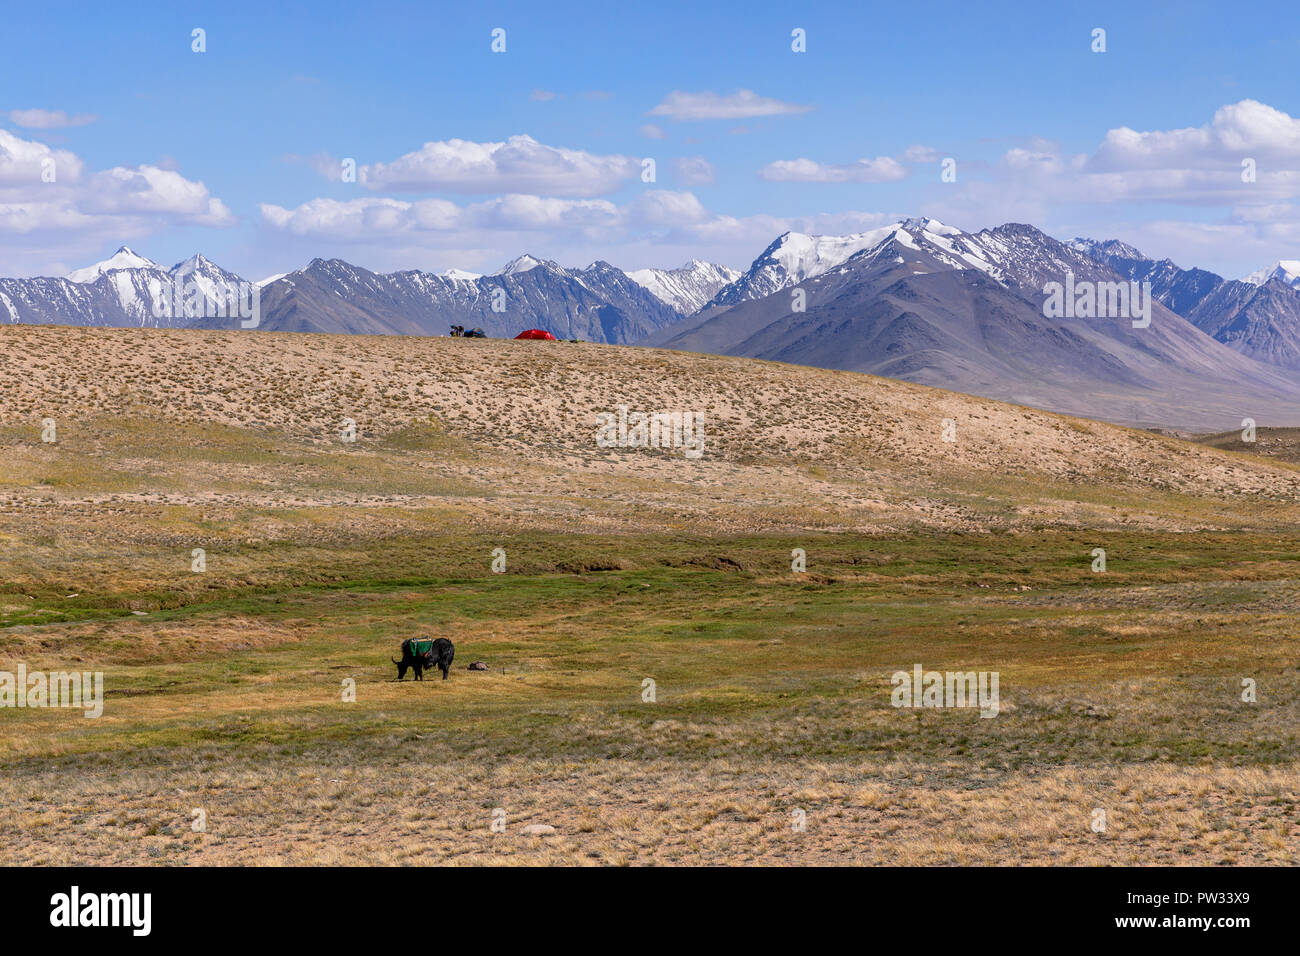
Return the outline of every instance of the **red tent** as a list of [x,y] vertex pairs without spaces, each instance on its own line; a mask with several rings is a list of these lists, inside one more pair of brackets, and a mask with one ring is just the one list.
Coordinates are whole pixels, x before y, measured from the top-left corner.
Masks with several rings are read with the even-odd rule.
[[548,331],[537,329],[529,329],[514,337],[520,339],[547,340],[557,341],[556,337]]

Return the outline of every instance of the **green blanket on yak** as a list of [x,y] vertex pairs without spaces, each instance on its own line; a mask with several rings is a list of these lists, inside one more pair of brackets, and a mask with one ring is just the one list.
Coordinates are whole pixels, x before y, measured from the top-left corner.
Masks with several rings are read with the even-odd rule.
[[421,640],[411,639],[410,644],[410,651],[413,656],[420,656],[430,654],[434,643],[433,639]]

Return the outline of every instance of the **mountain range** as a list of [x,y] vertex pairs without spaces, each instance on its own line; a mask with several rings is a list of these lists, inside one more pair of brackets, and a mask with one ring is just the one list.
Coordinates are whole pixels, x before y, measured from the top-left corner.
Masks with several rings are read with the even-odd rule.
[[237,294],[243,280],[198,254],[167,269],[124,246],[107,260],[73,272],[62,278],[43,277],[27,279],[0,278],[0,320],[10,323],[121,327],[181,327],[195,324],[174,306],[176,288],[195,288],[206,302],[229,301],[230,294]]
[[[681,318],[681,313],[622,271],[600,260],[582,270],[566,269],[550,261],[522,255],[497,274],[486,276],[457,271],[441,275],[413,270],[386,274],[373,273],[338,259],[314,259],[306,268],[271,281],[262,288],[260,329],[279,331],[382,334],[445,335],[451,325],[482,328],[489,337],[510,337],[527,328],[543,328],[561,338],[615,344],[633,343]],[[208,327],[230,327],[223,319],[206,319],[198,324]]]
[[[807,237],[790,234],[778,238],[755,262],[762,265],[713,298],[723,309],[707,310],[650,336],[645,344],[863,372],[1100,419],[1146,425],[1179,425],[1191,428],[1238,427],[1244,417],[1273,422],[1292,420],[1300,386],[1286,368],[1236,351],[1237,339],[1219,340],[1165,305],[1153,282],[1150,326],[1136,329],[1129,317],[1077,319],[1047,318],[1043,287],[1071,275],[1076,283],[1116,283],[1128,278],[1083,242],[1061,243],[1029,225],[1009,224],[971,235],[929,219],[903,221],[837,246],[838,254],[828,255],[822,243],[810,258]],[[1199,280],[1192,274],[1181,278],[1188,286]]]
[[[1061,242],[1026,224],[1009,224],[971,234],[930,219],[910,219],[848,236],[810,236],[788,231],[770,244],[744,272],[697,260],[676,269],[624,271],[599,260],[580,270],[524,254],[491,276],[461,271],[375,273],[336,259],[313,259],[304,269],[260,281],[260,330],[368,334],[443,335],[451,325],[482,328],[491,337],[510,337],[529,327],[544,328],[560,338],[727,354],[876,374],[1094,418],[1135,424],[1214,429],[1235,428],[1245,416],[1263,423],[1295,423],[1300,392],[1300,262],[1283,260],[1240,281],[1154,259],[1117,240]],[[235,321],[200,308],[193,318],[154,309],[181,282],[214,302],[249,284],[198,254],[168,269],[124,247],[107,260],[60,278],[0,279],[0,322],[42,324],[232,328]],[[1126,316],[1081,319],[1049,318],[1043,289],[1069,274],[1073,283],[1151,283],[1150,325],[1140,329]]]
[[1153,282],[1153,293],[1169,308],[1183,316],[1212,337],[1239,352],[1266,363],[1300,371],[1300,261],[1283,261],[1240,280],[1228,280],[1200,269],[1182,270],[1169,260],[1152,261],[1125,244],[1078,239],[1071,245],[1104,263],[1126,278]]

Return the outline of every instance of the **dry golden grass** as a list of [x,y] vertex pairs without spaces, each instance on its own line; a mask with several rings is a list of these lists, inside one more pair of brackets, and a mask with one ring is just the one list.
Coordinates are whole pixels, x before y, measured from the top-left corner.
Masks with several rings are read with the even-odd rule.
[[[415,756],[393,764],[353,766],[335,761],[251,764],[193,762],[179,766],[87,773],[53,787],[34,788],[29,778],[0,781],[0,831],[25,833],[9,861],[20,864],[393,865],[639,865],[644,864],[889,865],[1297,865],[1295,805],[1300,796],[1300,767],[1294,764],[1249,770],[1150,766],[1111,768],[1050,768],[1019,774],[973,771],[968,765],[849,761],[797,765],[748,761],[474,762]],[[538,823],[555,827],[555,834],[528,836],[523,828]],[[1096,809],[1105,810],[1105,832],[1093,830]],[[205,811],[204,832],[194,832],[195,810]],[[491,829],[496,808],[504,812],[502,833]],[[804,830],[795,829],[795,810],[804,810]]]

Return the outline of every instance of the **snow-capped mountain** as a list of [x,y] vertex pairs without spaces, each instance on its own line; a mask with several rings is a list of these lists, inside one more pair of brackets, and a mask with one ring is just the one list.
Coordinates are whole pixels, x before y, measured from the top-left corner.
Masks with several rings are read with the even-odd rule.
[[[730,307],[709,308],[647,340],[670,348],[735,355],[876,374],[1084,416],[1138,424],[1170,424],[1209,429],[1236,426],[1250,408],[1258,420],[1283,420],[1300,396],[1300,386],[1284,372],[1237,353],[1155,300],[1151,305],[1149,327],[1134,328],[1132,315],[1073,319],[1049,317],[1044,306],[1046,282],[1063,282],[1068,272],[1076,281],[1127,285],[1115,270],[1076,245],[1062,243],[1025,224],[1010,224],[972,234],[929,220],[906,220],[873,233],[874,244],[864,246],[862,234],[840,243],[820,236],[813,242],[777,240],[739,281],[714,299],[717,304],[748,278],[768,278],[781,294],[745,298]],[[832,266],[838,256],[780,257],[785,245],[802,250],[861,248]],[[801,289],[804,311],[796,311],[790,288]]]
[[[380,275],[339,260],[314,259],[306,268],[260,281],[260,329],[343,333],[444,335],[452,324],[482,328],[492,337],[511,337],[524,328],[544,328],[559,337],[606,343],[639,343],[858,370],[1112,420],[1209,424],[1245,405],[1261,415],[1274,408],[1300,406],[1300,388],[1284,370],[1300,368],[1300,292],[1285,279],[1294,263],[1283,261],[1252,281],[1225,281],[1212,273],[1149,259],[1124,242],[1079,239],[1064,244],[1027,225],[1013,223],[971,234],[931,219],[907,219],[849,237],[783,233],[742,273],[697,260],[678,269],[625,272],[601,260],[576,270],[533,255],[521,255],[490,276],[454,269],[440,275],[413,270]],[[84,325],[237,327],[232,317],[189,318],[183,309],[156,315],[157,304],[185,288],[202,303],[230,298],[242,280],[198,254],[168,269],[124,247],[110,257],[65,278],[0,279],[0,321]],[[1151,282],[1154,300],[1149,328],[1134,329],[1128,317],[1090,320],[1051,319],[1044,308],[1044,286],[1070,275],[1079,283]],[[798,287],[805,310],[797,313],[788,290]]]
[[196,324],[191,318],[201,313],[230,314],[226,304],[239,295],[244,281],[198,254],[168,269],[124,246],[107,259],[69,274],[66,278],[0,279],[0,321],[14,323],[125,327],[181,327]]
[[1255,272],[1245,277],[1242,281],[1258,286],[1262,286],[1270,280],[1276,279],[1294,288],[1300,289],[1300,260],[1279,260],[1272,266]]
[[415,270],[384,274],[374,273],[340,260],[313,260],[305,269],[287,274],[262,288],[261,330],[383,334],[446,335],[450,325],[481,328],[491,337],[512,337],[526,328],[542,328],[561,338],[606,343],[631,343],[681,318],[680,314],[622,271],[600,260],[583,269],[567,269],[549,260],[523,254],[490,276],[450,269],[442,275]]
[[725,286],[705,304],[704,309],[727,308],[746,301],[762,298],[834,268],[858,252],[877,246],[897,225],[869,232],[842,236],[813,236],[795,232],[786,232],[773,241],[754,261],[746,272]]
[[[544,328],[563,338],[620,343],[633,342],[682,317],[677,309],[612,265],[598,260],[585,269],[567,269],[550,260],[523,254],[492,276],[452,269],[440,276],[415,270],[382,275],[336,260],[313,260],[304,270],[269,276],[254,284],[260,297],[259,328],[361,333],[444,335],[452,324],[483,328],[492,336],[511,336],[528,327]],[[62,278],[0,279],[0,322],[110,326],[238,328],[230,310],[214,307],[250,295],[250,284],[198,254],[168,269],[124,246],[110,257]]]
[[765,249],[745,273],[723,288],[703,307],[701,311],[732,307],[740,303],[762,298],[837,268],[854,256],[901,235],[905,243],[912,233],[925,236],[931,244],[939,247],[955,268],[985,268],[988,264],[980,251],[969,246],[962,232],[932,218],[902,220],[874,230],[842,236],[815,236],[792,232],[784,233]]
[[496,275],[512,276],[524,273],[540,266],[544,266],[557,270],[561,268],[558,264],[547,260],[542,260],[528,254],[524,254],[511,261]]
[[740,278],[741,274],[738,270],[696,259],[676,269],[669,270],[649,268],[631,271],[627,275],[643,286],[659,299],[684,315],[691,315],[697,311],[724,287]]
[[136,253],[126,246],[121,246],[110,258],[70,273],[65,277],[71,281],[81,283],[92,282],[104,273],[124,269],[140,269],[165,271],[162,266]]

